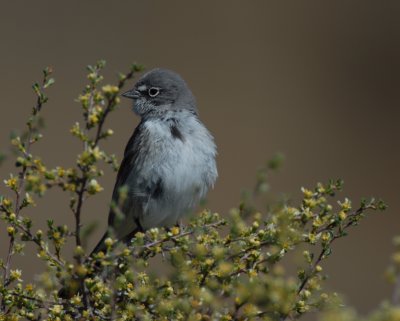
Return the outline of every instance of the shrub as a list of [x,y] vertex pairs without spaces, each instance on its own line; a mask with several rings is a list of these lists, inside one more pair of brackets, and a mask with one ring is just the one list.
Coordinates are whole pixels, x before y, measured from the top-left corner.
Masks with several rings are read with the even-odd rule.
[[[54,82],[51,69],[45,69],[42,83],[32,85],[38,99],[27,123],[26,133],[12,139],[12,144],[17,151],[16,164],[17,171],[4,181],[9,191],[0,197],[1,220],[6,226],[9,241],[7,255],[0,263],[3,273],[0,281],[1,309],[0,320],[268,320],[294,320],[314,310],[328,310],[322,320],[357,320],[357,316],[348,309],[335,309],[339,300],[336,294],[323,291],[324,272],[321,264],[332,254],[332,243],[346,235],[368,212],[385,209],[386,205],[381,200],[363,200],[356,206],[348,198],[337,198],[343,183],[339,180],[317,185],[314,189],[302,188],[302,201],[296,205],[285,202],[276,202],[263,211],[257,210],[248,199],[223,217],[206,209],[192,218],[187,225],[165,229],[154,228],[136,235],[129,246],[119,244],[110,238],[106,240],[107,250],[90,257],[82,244],[81,218],[84,213],[84,203],[87,198],[96,196],[102,189],[98,180],[103,174],[98,163],[103,162],[118,170],[116,157],[101,148],[102,141],[112,135],[113,131],[104,127],[108,115],[115,110],[119,102],[119,93],[124,84],[143,68],[134,64],[127,74],[120,74],[117,85],[102,85],[104,61],[88,67],[88,84],[78,98],[84,122],[72,125],[71,134],[82,142],[84,147],[73,166],[48,168],[43,160],[32,152],[35,143],[42,138],[40,131],[40,114],[48,100],[47,91]],[[70,194],[70,207],[76,220],[74,228],[58,225],[56,217],[48,219],[46,232],[36,228],[28,212],[35,203],[36,197],[46,197],[46,191],[55,187]],[[24,283],[22,277],[24,268],[14,266],[13,257],[22,253],[27,242],[35,243],[38,259],[46,263],[47,268],[36,283]],[[304,261],[296,267],[297,275],[290,275],[283,270],[282,260],[288,253],[301,249]],[[275,157],[259,173],[254,195],[264,191],[266,173],[279,166],[280,157]],[[399,320],[400,309],[386,305],[368,320]],[[69,261],[60,254],[67,241],[75,243],[73,260]],[[392,278],[396,278],[398,269],[394,266],[391,271]]]

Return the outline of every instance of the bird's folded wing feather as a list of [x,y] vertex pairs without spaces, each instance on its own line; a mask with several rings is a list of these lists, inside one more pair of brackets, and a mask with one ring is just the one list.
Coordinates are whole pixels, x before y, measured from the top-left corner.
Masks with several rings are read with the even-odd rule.
[[[137,217],[141,216],[139,212],[143,207],[143,197],[132,198],[132,193],[131,189],[137,189],[137,186],[128,186],[127,182],[129,177],[132,175],[136,175],[135,170],[135,162],[139,153],[139,149],[135,148],[140,144],[141,136],[141,124],[135,130],[128,142],[125,149],[124,156],[119,169],[112,196],[112,204],[109,215],[108,222],[109,227],[113,228],[117,228],[116,215],[117,215],[116,210],[120,211],[123,215],[133,214]],[[127,198],[122,202],[120,202],[120,196],[121,188],[125,186],[128,188]],[[118,235],[120,239],[125,235]],[[128,181],[132,184],[132,180]],[[135,213],[131,213],[133,209]]]

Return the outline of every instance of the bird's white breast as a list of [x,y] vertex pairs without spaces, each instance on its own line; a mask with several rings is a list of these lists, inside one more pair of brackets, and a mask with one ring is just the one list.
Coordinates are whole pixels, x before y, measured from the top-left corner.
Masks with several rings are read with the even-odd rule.
[[180,139],[172,135],[170,118],[166,117],[162,119],[153,119],[146,121],[145,127],[151,146],[148,151],[147,158],[152,164],[143,175],[150,176],[155,175],[161,177],[163,182],[163,200],[149,201],[146,217],[154,223],[155,216],[163,221],[158,224],[163,226],[174,224],[178,219],[196,206],[200,199],[204,197],[208,189],[214,182],[217,176],[215,161],[216,149],[212,136],[195,115],[179,113],[173,115],[176,126],[181,135]]

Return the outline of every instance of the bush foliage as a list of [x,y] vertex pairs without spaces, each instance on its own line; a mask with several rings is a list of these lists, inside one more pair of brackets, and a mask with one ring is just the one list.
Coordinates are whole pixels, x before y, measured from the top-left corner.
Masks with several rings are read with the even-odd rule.
[[[32,152],[32,146],[43,137],[40,132],[41,112],[48,100],[47,91],[54,82],[51,69],[45,69],[42,83],[32,85],[38,99],[27,123],[26,133],[12,139],[12,144],[17,151],[16,172],[4,180],[6,189],[0,199],[1,220],[6,226],[9,241],[7,255],[0,263],[2,274],[0,281],[0,320],[255,320],[295,320],[315,310],[326,311],[321,315],[322,320],[361,320],[352,310],[342,307],[336,294],[326,292],[323,288],[324,274],[322,264],[332,253],[332,243],[343,237],[369,212],[386,208],[383,201],[363,200],[356,206],[349,199],[338,196],[342,188],[341,180],[317,184],[315,188],[301,188],[302,199],[296,206],[286,202],[276,202],[260,212],[247,200],[223,217],[206,209],[193,217],[187,225],[164,229],[153,228],[143,233],[137,233],[129,246],[118,244],[111,238],[106,240],[107,250],[89,258],[90,249],[83,248],[81,219],[85,212],[84,202],[103,190],[98,179],[104,174],[98,165],[103,161],[117,171],[118,163],[115,156],[102,149],[101,142],[113,134],[112,129],[105,129],[106,118],[117,108],[121,87],[143,68],[134,64],[127,74],[120,74],[117,85],[102,85],[104,61],[88,67],[88,84],[78,98],[84,121],[72,125],[71,134],[83,143],[83,149],[76,159],[76,164],[68,168],[58,167],[48,168],[43,160]],[[44,197],[50,188],[58,188],[71,196],[69,206],[74,216],[76,226],[70,227],[57,224],[57,217],[49,218],[46,231],[37,229],[29,214],[29,210],[35,203],[36,197]],[[27,242],[35,243],[38,260],[45,261],[47,268],[34,284],[22,281],[24,267],[17,267],[13,262],[14,256],[21,255]],[[400,320],[400,308],[387,304],[365,320]],[[284,271],[282,261],[290,251],[302,250],[303,262],[296,265],[297,276]],[[279,166],[280,158],[276,157],[259,172],[255,195],[264,189],[266,172]],[[74,256],[70,262],[62,255],[62,250],[67,242],[75,242]],[[395,254],[390,274],[393,280],[397,278],[400,259]],[[120,190],[122,200],[126,191]]]

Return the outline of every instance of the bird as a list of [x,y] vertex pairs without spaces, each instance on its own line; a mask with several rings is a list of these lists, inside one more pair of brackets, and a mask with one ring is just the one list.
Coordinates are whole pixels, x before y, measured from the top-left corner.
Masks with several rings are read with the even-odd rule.
[[192,212],[205,197],[209,189],[213,187],[218,175],[216,163],[217,148],[212,135],[199,118],[196,100],[189,87],[182,77],[175,72],[167,69],[158,68],[145,73],[130,90],[124,92],[121,96],[133,100],[133,112],[140,117],[140,122],[135,129],[126,146],[122,162],[119,169],[112,195],[112,200],[109,212],[107,230],[92,252],[91,256],[107,248],[104,241],[110,237],[119,242],[128,243],[137,232],[144,232],[150,228],[159,227],[167,228],[175,225],[184,217]]

